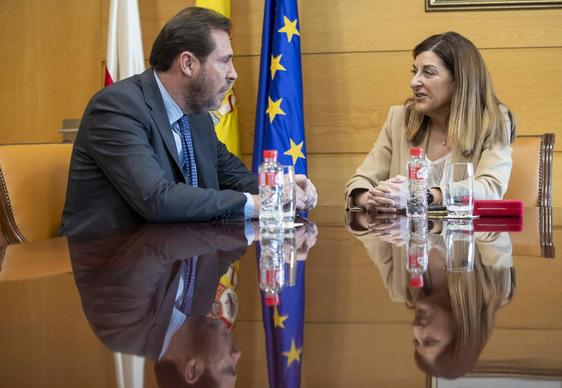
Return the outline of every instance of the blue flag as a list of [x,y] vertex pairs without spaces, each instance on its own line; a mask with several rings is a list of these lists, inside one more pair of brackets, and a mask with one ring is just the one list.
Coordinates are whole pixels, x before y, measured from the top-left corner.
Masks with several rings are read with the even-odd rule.
[[253,161],[253,170],[257,171],[262,159],[262,151],[268,149],[274,149],[278,151],[278,161],[284,165],[295,165],[295,173],[307,174],[305,135],[303,108],[300,25],[296,0],[265,0],[259,83],[256,116]]
[[279,294],[279,300],[277,306],[270,306],[265,303],[263,290],[262,294],[262,317],[264,325],[268,371],[269,388],[299,388],[301,380],[301,369],[303,360],[304,340],[304,317],[305,279],[305,261],[297,261],[296,266],[296,281],[294,285],[286,285]]

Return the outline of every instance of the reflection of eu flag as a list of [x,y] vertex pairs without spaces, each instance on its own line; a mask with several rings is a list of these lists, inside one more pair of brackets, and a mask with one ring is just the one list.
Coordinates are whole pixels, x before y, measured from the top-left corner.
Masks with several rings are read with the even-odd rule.
[[280,163],[285,165],[294,164],[296,173],[307,174],[304,121],[303,112],[302,76],[300,49],[300,25],[296,0],[266,0],[265,3],[259,83],[256,116],[253,161],[253,170],[256,172],[262,160],[262,150],[267,149],[274,149],[278,151],[278,159]]
[[262,291],[262,314],[265,333],[269,384],[270,388],[300,388],[301,372],[301,367],[303,359],[304,303],[304,291],[305,261],[298,261],[297,266],[296,281],[294,286],[285,285],[279,295],[279,304],[273,307],[265,305]]

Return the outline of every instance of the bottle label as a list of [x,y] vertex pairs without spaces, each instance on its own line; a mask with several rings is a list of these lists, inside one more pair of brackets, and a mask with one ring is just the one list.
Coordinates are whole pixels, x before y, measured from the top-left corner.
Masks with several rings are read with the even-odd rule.
[[410,269],[419,267],[418,266],[418,255],[416,254],[409,254],[408,257],[408,268]]
[[267,172],[265,175],[265,182],[266,186],[274,186],[276,183],[276,175],[278,175],[274,172]]
[[428,175],[428,170],[426,166],[414,165],[409,165],[408,168],[408,178],[411,180],[423,180],[427,179]]
[[271,187],[279,183],[279,179],[277,178],[278,174],[274,172],[267,172],[259,174],[259,185],[262,186],[266,186]]

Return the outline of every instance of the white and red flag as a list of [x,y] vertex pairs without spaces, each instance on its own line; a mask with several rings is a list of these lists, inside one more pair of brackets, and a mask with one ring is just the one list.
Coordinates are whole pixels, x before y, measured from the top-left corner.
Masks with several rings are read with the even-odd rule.
[[138,0],[110,0],[110,7],[108,23],[108,39],[105,78],[104,87],[123,79],[144,71],[144,59],[138,3]]

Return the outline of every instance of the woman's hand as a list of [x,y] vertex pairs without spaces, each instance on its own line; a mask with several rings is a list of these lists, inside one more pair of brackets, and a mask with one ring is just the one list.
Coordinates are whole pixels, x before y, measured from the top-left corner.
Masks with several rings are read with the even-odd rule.
[[398,175],[385,181],[380,182],[377,186],[369,190],[366,202],[366,207],[367,211],[372,211],[390,213],[396,213],[398,210],[405,209],[408,195],[407,179],[404,176]]
[[406,216],[402,216],[392,213],[379,213],[368,216],[368,227],[370,232],[381,240],[398,246],[404,245],[409,240],[409,230],[408,219]]

